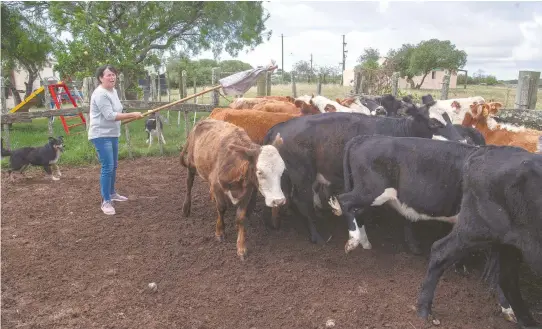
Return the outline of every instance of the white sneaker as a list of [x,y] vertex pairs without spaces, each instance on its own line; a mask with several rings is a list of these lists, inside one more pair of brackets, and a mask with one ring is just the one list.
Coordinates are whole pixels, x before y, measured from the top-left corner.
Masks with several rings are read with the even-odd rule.
[[107,215],[115,215],[116,213],[114,208],[111,202],[108,202],[104,201],[101,206],[102,211]]
[[113,193],[115,194],[111,194],[111,200],[114,201],[127,201],[128,199],[127,197],[120,195],[117,193]]

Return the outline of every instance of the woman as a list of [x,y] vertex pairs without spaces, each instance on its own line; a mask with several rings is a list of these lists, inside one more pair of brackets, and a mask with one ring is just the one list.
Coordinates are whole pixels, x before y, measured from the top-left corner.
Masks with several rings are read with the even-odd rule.
[[118,139],[120,135],[121,120],[132,118],[142,118],[141,112],[122,113],[123,108],[115,88],[117,75],[117,71],[112,65],[105,65],[97,68],[96,75],[99,85],[94,91],[91,97],[90,104],[88,138],[95,146],[101,165],[101,171],[100,184],[102,200],[101,208],[104,213],[108,215],[115,215],[115,210],[111,201],[126,201],[128,198],[117,193],[115,187],[116,172],[118,160]]

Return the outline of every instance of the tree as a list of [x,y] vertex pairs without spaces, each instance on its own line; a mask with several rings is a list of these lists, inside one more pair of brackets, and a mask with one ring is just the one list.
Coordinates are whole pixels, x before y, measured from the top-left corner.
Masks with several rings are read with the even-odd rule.
[[[28,74],[28,79],[25,83],[26,87],[25,94],[27,98],[32,92],[32,86],[39,73],[48,62],[48,55],[53,51],[53,40],[50,36],[45,28],[39,25],[34,21],[25,18],[20,12],[21,8],[17,6],[7,5],[1,3],[2,19],[2,69],[4,74],[18,68],[24,69]],[[16,104],[21,102],[20,96],[16,89],[13,81],[11,81],[11,87],[15,100]]]
[[219,63],[219,65],[221,72],[224,72],[235,73],[247,70],[253,69],[252,65],[246,63],[239,60],[224,60]]
[[224,50],[232,56],[236,56],[244,48],[252,49],[271,37],[271,31],[266,31],[265,23],[270,16],[264,12],[262,2],[238,2],[234,1],[214,2],[193,1],[163,2],[148,1],[130,2],[106,1],[108,2],[35,2],[25,3],[27,7],[40,8],[40,12],[47,13],[56,29],[71,32],[73,40],[69,41],[56,53],[59,63],[58,68],[66,74],[82,76],[92,74],[100,64],[109,63],[118,67],[124,74],[128,88],[135,83],[135,78],[143,73],[144,66],[154,65],[165,50],[182,52],[189,56],[194,56],[205,50],[212,50],[215,57]]
[[310,76],[314,75],[314,70],[315,69],[311,68],[311,65],[309,61],[302,60],[297,62],[293,65],[293,72],[295,72],[296,76],[296,80],[300,81],[302,77],[308,78],[309,80]]
[[379,66],[378,61],[380,57],[380,54],[378,49],[370,48],[365,48],[363,53],[358,59],[358,63],[360,63],[360,67],[366,69],[377,69]]
[[427,75],[434,69],[447,69],[453,71],[462,68],[466,64],[467,58],[466,52],[457,49],[449,40],[441,41],[437,39],[431,39],[429,40],[420,42],[413,51],[410,57],[410,63],[409,70],[416,75],[423,74],[422,80],[416,85],[416,89],[419,89],[423,83]]
[[391,71],[395,71],[399,72],[401,77],[406,77],[406,81],[411,84],[411,88],[415,88],[415,84],[413,78],[416,74],[411,70],[410,65],[410,61],[412,54],[415,49],[415,45],[409,44],[403,44],[400,48],[396,50],[392,49],[388,52],[387,59],[384,66]]
[[317,73],[322,76],[322,81],[320,81],[324,84],[339,77],[340,77],[339,68],[336,66],[320,66],[316,68]]

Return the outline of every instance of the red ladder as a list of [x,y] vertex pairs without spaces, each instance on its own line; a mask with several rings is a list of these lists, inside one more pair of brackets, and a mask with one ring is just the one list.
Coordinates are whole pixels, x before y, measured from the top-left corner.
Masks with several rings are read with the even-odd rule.
[[[60,83],[48,85],[48,89],[57,109],[59,110],[61,109],[61,105],[58,99],[55,89],[58,88],[64,88],[65,91],[73,106],[77,108],[77,103],[71,94],[67,85],[63,82],[58,82]],[[79,115],[69,116],[66,119],[64,116],[60,116],[61,121],[63,125],[65,131],[68,136],[70,133],[69,129],[82,125],[86,125],[86,121],[82,113],[80,112],[77,114]],[[72,119],[76,119],[80,118],[81,122],[75,124],[69,125],[67,124],[67,120]],[[79,133],[81,132],[76,132]]]

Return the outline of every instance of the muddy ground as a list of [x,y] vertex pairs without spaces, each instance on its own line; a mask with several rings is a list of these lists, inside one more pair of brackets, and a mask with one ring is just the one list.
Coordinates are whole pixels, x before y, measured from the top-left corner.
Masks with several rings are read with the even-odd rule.
[[[418,319],[413,309],[425,271],[431,239],[424,241],[425,255],[417,256],[408,253],[402,239],[400,220],[392,211],[375,211],[367,229],[373,250],[358,249],[348,255],[343,252],[347,234],[345,224],[336,222],[333,238],[324,246],[310,244],[304,223],[295,216],[285,216],[281,230],[266,229],[261,217],[263,206],[261,197],[247,228],[248,256],[244,263],[236,256],[236,232],[231,209],[226,214],[226,242],[220,243],[214,239],[216,212],[209,198],[207,184],[198,178],[194,186],[191,218],[183,218],[181,214],[186,173],[176,157],[121,160],[118,172],[118,190],[129,197],[130,201],[116,204],[117,216],[103,216],[99,206],[99,166],[79,168],[62,168],[63,175],[60,181],[48,181],[39,169],[28,172],[27,177],[11,184],[2,173],[2,227],[1,238],[2,328],[275,328],[325,328],[327,320],[333,320],[336,328],[389,328],[412,329],[431,327]],[[437,288],[433,310],[442,322],[440,328],[516,328],[501,317],[495,296],[480,279],[481,265],[476,259],[469,264],[470,273],[465,275],[448,270]],[[537,319],[542,321],[542,291],[531,277],[523,277],[524,294]],[[157,290],[153,292],[147,285],[156,282]]]

